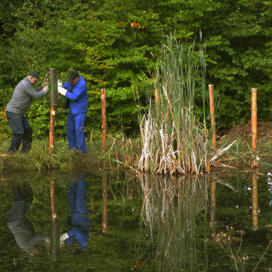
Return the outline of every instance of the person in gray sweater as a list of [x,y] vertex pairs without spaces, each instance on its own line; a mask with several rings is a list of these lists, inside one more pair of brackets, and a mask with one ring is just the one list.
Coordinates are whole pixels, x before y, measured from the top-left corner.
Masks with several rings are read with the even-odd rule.
[[32,87],[35,82],[40,82],[39,77],[39,73],[36,71],[30,71],[28,76],[23,79],[19,83],[16,87],[12,96],[6,108],[6,115],[11,129],[13,134],[10,147],[9,146],[8,152],[13,152],[17,151],[22,143],[22,153],[30,151],[32,142],[32,129],[27,119],[26,114],[27,111],[31,105],[34,98],[39,99],[46,95],[49,90],[48,81],[44,81],[42,85],[36,88]]

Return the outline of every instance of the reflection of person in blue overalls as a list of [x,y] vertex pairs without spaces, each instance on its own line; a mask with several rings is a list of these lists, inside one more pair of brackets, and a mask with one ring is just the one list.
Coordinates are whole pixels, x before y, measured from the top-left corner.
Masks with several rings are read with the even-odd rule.
[[[68,231],[60,236],[60,243],[62,246],[65,240],[70,246],[74,246],[77,250],[75,251],[80,252],[87,246],[89,238],[90,225],[90,221],[86,204],[85,200],[86,182],[86,176],[82,175],[79,179],[73,179],[69,181],[68,198],[69,209],[72,217],[71,221],[71,225]],[[79,246],[79,248],[76,247]]]
[[63,86],[61,82],[58,83],[58,92],[66,97],[66,109],[70,108],[69,109],[67,123],[67,136],[69,144],[69,148],[77,150],[81,152],[86,153],[86,147],[84,129],[87,113],[88,105],[88,101],[87,86],[85,81],[81,75],[76,71],[70,71],[67,80]]
[[17,243],[21,249],[31,256],[38,254],[40,250],[39,246],[40,242],[45,243],[46,248],[50,247],[51,240],[50,237],[42,233],[36,233],[32,224],[27,217],[28,212],[33,200],[33,192],[31,186],[25,181],[21,186],[17,184],[13,184],[12,188],[14,199],[13,203],[10,209],[7,221],[7,225],[13,234]]

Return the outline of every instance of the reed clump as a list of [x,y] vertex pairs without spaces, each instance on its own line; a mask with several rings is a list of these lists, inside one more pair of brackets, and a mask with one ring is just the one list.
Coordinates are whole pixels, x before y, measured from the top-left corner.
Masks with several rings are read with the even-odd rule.
[[[196,52],[195,47],[195,43],[186,47],[173,36],[166,37],[166,42],[162,45],[161,54],[161,62],[156,71],[156,77],[154,81],[154,93],[155,101],[150,103],[148,113],[143,116],[140,125],[141,135],[143,148],[139,162],[139,169],[143,172],[150,172],[164,174],[183,173],[181,174],[192,173],[200,174],[207,171],[209,163],[209,132],[206,127],[205,116],[205,101],[206,97],[205,78],[205,66],[204,49],[201,45]],[[196,97],[200,97],[203,104],[201,113],[196,105]]]

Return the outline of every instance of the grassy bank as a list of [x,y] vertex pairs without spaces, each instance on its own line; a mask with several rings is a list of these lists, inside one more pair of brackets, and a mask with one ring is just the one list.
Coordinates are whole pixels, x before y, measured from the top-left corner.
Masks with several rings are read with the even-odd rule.
[[[34,141],[30,152],[26,154],[19,152],[0,157],[0,172],[29,171],[27,170],[33,171],[56,170],[54,169],[62,170],[81,169],[79,168],[91,169],[95,168],[96,169],[113,169],[126,167],[131,169],[137,160],[137,153],[140,153],[136,149],[140,148],[138,140],[133,141],[130,139],[126,139],[123,137],[109,137],[107,141],[107,153],[102,152],[101,140],[91,141],[87,142],[87,152],[84,154],[73,150],[69,150],[68,141],[62,140],[55,142],[53,154],[49,154],[49,143],[47,140],[43,141]],[[3,154],[7,152],[10,140],[3,141],[0,149],[0,153]]]
[[[16,153],[6,157],[0,157],[0,172],[28,171],[59,170],[63,171],[83,168],[94,169],[108,169],[113,170],[120,169],[124,169],[135,172],[140,171],[140,167],[139,163],[142,153],[142,138],[131,139],[127,138],[122,134],[112,137],[108,136],[107,141],[107,153],[102,153],[102,144],[100,139],[89,141],[87,143],[87,154],[82,154],[69,150],[67,141],[63,140],[56,141],[53,154],[48,154],[48,141],[34,141],[30,153],[26,154]],[[260,122],[258,125],[258,146],[255,152],[251,152],[250,139],[250,123],[244,124],[229,131],[217,139],[217,149],[212,151],[211,157],[222,152],[212,161],[210,172],[212,174],[222,172],[243,171],[253,171],[265,174],[272,171],[272,123],[264,123]],[[8,140],[3,140],[0,149],[1,154],[6,153],[10,142],[9,138]],[[229,149],[224,151],[224,148],[228,147],[234,140],[235,142]],[[251,166],[254,160],[256,163],[255,167]]]

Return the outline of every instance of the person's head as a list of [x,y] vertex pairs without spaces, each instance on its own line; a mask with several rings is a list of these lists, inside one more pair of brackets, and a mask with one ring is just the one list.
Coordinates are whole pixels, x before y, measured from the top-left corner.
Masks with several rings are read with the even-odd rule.
[[79,73],[76,71],[70,71],[67,78],[67,82],[71,84],[73,86],[74,86],[78,83],[79,79]]
[[36,82],[40,82],[39,75],[40,74],[36,71],[31,71],[30,73],[29,71],[28,77],[31,83],[34,84]]
[[36,257],[40,255],[44,250],[46,246],[44,241],[42,240],[39,241],[31,248],[25,251],[26,253],[32,257]]

